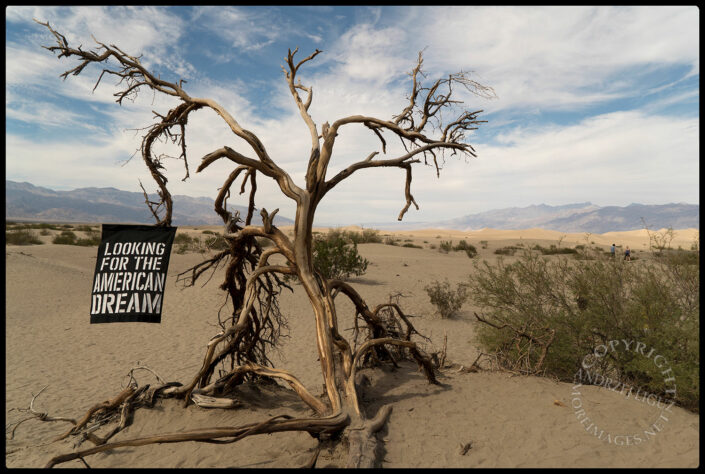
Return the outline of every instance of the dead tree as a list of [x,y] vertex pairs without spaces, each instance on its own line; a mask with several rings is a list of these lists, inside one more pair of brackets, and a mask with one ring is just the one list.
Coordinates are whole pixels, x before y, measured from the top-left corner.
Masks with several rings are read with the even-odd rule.
[[[298,184],[279,166],[256,135],[242,126],[226,109],[212,99],[193,97],[183,88],[183,81],[168,82],[147,70],[138,57],[128,55],[118,47],[97,42],[95,50],[70,47],[66,38],[46,23],[39,22],[53,34],[57,44],[45,48],[61,57],[76,58],[79,63],[61,76],[80,75],[88,65],[96,64],[102,68],[95,87],[106,75],[118,77],[118,91],[114,93],[118,104],[145,89],[176,98],[179,104],[163,115],[155,113],[155,123],[145,131],[140,153],[158,186],[158,203],[144,196],[158,226],[171,224],[172,200],[163,171],[163,155],[157,156],[152,148],[160,140],[177,144],[189,178],[185,135],[190,114],[202,108],[216,111],[233,134],[246,142],[246,150],[238,151],[224,144],[202,158],[196,172],[202,172],[217,160],[230,160],[235,164],[215,200],[215,210],[222,218],[229,247],[180,276],[190,285],[207,270],[227,261],[223,288],[232,300],[234,311],[230,320],[221,324],[223,330],[208,343],[202,367],[187,384],[167,384],[148,391],[148,405],[157,397],[177,397],[206,406],[233,406],[223,395],[243,381],[280,379],[286,382],[314,412],[312,418],[300,419],[277,417],[252,425],[195,430],[110,443],[96,443],[95,447],[51,459],[49,466],[121,446],[188,441],[234,442],[247,436],[284,431],[306,431],[320,439],[346,435],[350,446],[348,466],[374,466],[375,432],[384,425],[392,408],[386,406],[369,419],[360,403],[356,375],[363,364],[395,364],[401,357],[416,360],[430,383],[437,383],[431,360],[411,338],[418,334],[398,305],[384,304],[371,310],[353,286],[338,280],[327,280],[314,268],[312,250],[312,226],[318,204],[336,185],[360,170],[381,167],[401,168],[405,175],[405,203],[397,218],[401,220],[412,204],[419,209],[411,191],[412,165],[423,162],[439,172],[446,154],[475,157],[475,151],[466,141],[466,133],[478,127],[481,110],[467,111],[453,95],[455,87],[462,87],[477,95],[491,97],[493,89],[480,85],[463,72],[449,75],[424,87],[421,52],[410,75],[412,83],[408,104],[400,113],[388,120],[357,114],[317,126],[309,112],[313,97],[313,88],[303,85],[298,77],[301,67],[322,53],[318,50],[298,62],[290,49],[283,67],[289,90],[310,133],[311,145],[304,183]],[[295,276],[308,296],[315,320],[317,349],[324,383],[325,399],[314,396],[292,373],[272,367],[267,355],[268,347],[276,343],[280,328],[285,324],[277,304],[277,294],[286,286],[283,275]],[[401,140],[405,152],[391,158],[379,159],[377,150],[334,175],[327,176],[337,136],[354,123],[366,127],[379,138],[383,155],[388,151],[385,133]],[[261,210],[262,225],[253,225],[257,174],[275,181],[284,195],[294,201],[296,208],[293,241],[273,224],[276,211]],[[356,308],[356,321],[362,324],[365,342],[352,344],[341,335],[334,298],[346,296]],[[245,218],[227,211],[226,201],[239,176],[243,195],[249,183],[249,208]],[[229,361],[229,369],[215,378],[217,365]],[[279,253],[286,264],[271,264],[268,259]],[[272,245],[264,250],[257,239],[267,239]],[[458,114],[446,121],[443,114]]]

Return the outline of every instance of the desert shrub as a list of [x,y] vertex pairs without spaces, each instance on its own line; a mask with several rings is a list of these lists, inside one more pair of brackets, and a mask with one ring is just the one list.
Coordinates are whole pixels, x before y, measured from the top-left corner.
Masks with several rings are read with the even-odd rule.
[[361,235],[361,239],[358,243],[381,243],[382,239],[380,235],[378,230],[372,229],[363,229]]
[[40,231],[40,235],[45,236],[51,235],[51,232],[47,229],[43,229]]
[[[476,265],[477,272],[469,278],[474,302],[483,309],[482,319],[486,322],[477,329],[478,342],[487,350],[497,355],[497,361],[506,368],[525,373],[543,373],[571,383],[579,370],[584,357],[601,345],[609,345],[610,341],[634,341],[653,349],[667,360],[677,382],[676,402],[686,408],[697,409],[699,397],[699,259],[676,252],[666,252],[662,258],[643,260],[635,264],[597,254],[593,260],[581,261],[561,257],[549,261],[534,252],[525,251],[516,262],[507,265],[500,257],[495,264],[485,262]],[[617,380],[665,398],[669,388],[661,371],[651,360],[632,351],[621,350],[601,359],[599,366],[594,369]]]
[[62,228],[58,226],[53,224],[43,223],[22,223],[6,222],[6,226],[11,226],[12,230],[36,229],[61,230]]
[[549,248],[544,247],[537,244],[532,249],[540,251],[544,255],[548,255],[575,254],[579,252],[574,248],[558,247],[552,243]]
[[439,247],[439,251],[443,253],[448,253],[451,251],[465,251],[469,258],[474,258],[477,254],[477,250],[473,245],[469,244],[464,240],[462,240],[454,247],[452,240],[448,241],[441,241]]
[[85,225],[80,225],[74,228],[75,231],[89,232],[93,232],[93,228],[89,226]]
[[477,255],[477,251],[476,247],[472,245],[467,243],[465,240],[461,240],[454,248],[453,246],[453,250],[458,251],[465,251],[469,258],[473,258]]
[[324,237],[318,236],[314,237],[313,250],[314,267],[327,279],[344,279],[352,275],[358,276],[364,274],[370,262],[359,255],[356,243],[348,244],[344,238],[338,233],[330,233]]
[[499,248],[494,251],[494,254],[500,255],[504,255],[513,256],[517,250],[521,249],[520,248],[516,246],[504,246],[506,247]]
[[176,244],[190,244],[194,242],[195,238],[192,237],[188,234],[183,233],[181,234],[177,234],[174,239],[173,243]]
[[196,239],[185,233],[181,233],[176,235],[173,242],[174,250],[177,254],[183,254],[188,251],[193,250],[194,245],[197,239]]
[[458,284],[454,291],[447,279],[442,282],[435,281],[428,285],[424,288],[428,295],[432,304],[436,307],[441,317],[445,319],[452,317],[462,306],[468,297],[468,287],[466,283],[462,282]]
[[481,240],[480,242],[482,249],[487,249],[488,245],[488,241],[486,240]]
[[90,236],[86,238],[81,238],[77,239],[73,245],[84,246],[98,246],[100,243],[100,237],[98,236]]
[[64,230],[53,238],[52,243],[56,244],[69,245],[75,245],[77,238],[76,234],[72,231],[68,230]]
[[26,229],[20,229],[14,230],[6,231],[6,244],[17,245],[37,245],[42,243],[40,239],[36,236],[32,230]]
[[[216,235],[210,235],[205,238],[204,244],[207,249],[214,250],[225,250],[231,247],[228,242],[222,235],[213,233],[211,233]],[[263,239],[268,240],[269,239]]]
[[52,243],[57,244],[66,245],[89,246],[98,246],[100,243],[100,236],[97,232],[89,231],[87,238],[78,238],[74,232],[70,230],[64,230],[53,238]]
[[329,239],[341,239],[347,243],[357,244],[366,243],[381,243],[382,239],[378,230],[372,229],[364,229],[360,232],[351,230],[335,229],[329,229],[327,234]]
[[383,242],[385,245],[389,245],[398,246],[398,242],[393,238],[390,236],[387,237],[386,236]]
[[[188,234],[177,234],[174,240],[174,251],[178,254],[182,254],[189,252],[205,253],[209,251],[216,251],[228,249],[229,245],[228,241],[220,234],[210,231],[206,231],[207,233],[203,239],[199,236],[191,236]],[[259,244],[265,246],[269,243],[268,239],[258,239]]]
[[89,229],[85,232],[86,238],[77,238],[75,245],[84,246],[96,246],[100,245],[101,239],[101,234],[96,230],[90,227],[86,227]]
[[401,246],[403,247],[412,248],[423,248],[423,246],[414,244],[412,243],[405,243]]
[[[668,250],[657,252],[653,254],[655,258],[680,265],[694,265],[698,264],[699,256],[699,251],[679,249],[676,250],[672,249],[668,249]],[[630,258],[634,259],[633,252]]]
[[445,253],[447,253],[453,250],[452,240],[450,241],[441,241],[439,245],[439,251]]

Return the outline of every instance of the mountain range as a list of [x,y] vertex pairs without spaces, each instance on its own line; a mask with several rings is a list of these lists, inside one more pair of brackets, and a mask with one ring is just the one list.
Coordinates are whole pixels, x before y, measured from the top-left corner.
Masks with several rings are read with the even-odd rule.
[[[124,191],[114,188],[82,188],[69,191],[55,191],[47,188],[35,186],[29,183],[6,180],[6,220],[14,219],[40,221],[74,222],[129,223],[141,223],[154,224],[154,218],[146,204],[144,193]],[[183,225],[221,225],[223,220],[214,212],[214,199],[205,197],[193,197],[182,195],[173,195],[172,224],[176,226]],[[293,224],[292,220],[277,214],[274,220],[275,225],[286,225]],[[238,210],[243,219],[247,212],[247,207],[228,204],[228,209],[232,212]],[[261,225],[261,218],[257,212],[253,218],[253,224]],[[156,202],[159,198],[156,194],[150,194],[149,199]]]
[[600,206],[587,202],[573,204],[554,206],[543,204],[492,210],[447,220],[421,223],[365,224],[364,227],[381,228],[392,230],[409,230],[427,228],[451,229],[468,231],[489,228],[510,230],[532,228],[540,228],[569,233],[602,233],[614,231],[625,231],[643,229],[645,223],[651,231],[670,227],[674,229],[699,228],[699,204],[674,203],[659,205],[648,205],[633,203],[627,206]]
[[[564,232],[583,232],[600,233],[641,229],[645,223],[650,229],[671,228],[699,228],[699,204],[674,203],[659,205],[647,205],[634,203],[624,207],[614,206],[598,206],[589,202],[579,203],[555,206],[543,204],[492,210],[451,219],[433,222],[365,223],[363,227],[394,230],[408,230],[426,228],[441,228],[461,230],[477,230],[483,228],[506,229],[544,228]],[[57,191],[23,182],[6,181],[6,219],[70,222],[149,223],[155,222],[141,192],[131,192],[110,188],[82,188],[69,191]],[[222,225],[220,217],[213,211],[213,198],[174,195],[173,225]],[[293,221],[277,214],[275,225],[291,225]],[[242,216],[246,213],[246,207],[230,205],[230,211],[239,210]],[[257,213],[254,224],[262,224]],[[157,196],[152,194],[149,200],[156,200]]]

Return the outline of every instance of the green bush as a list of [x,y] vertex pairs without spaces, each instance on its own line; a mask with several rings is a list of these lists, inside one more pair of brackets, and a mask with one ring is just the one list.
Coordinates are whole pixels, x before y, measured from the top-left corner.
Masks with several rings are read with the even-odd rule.
[[345,279],[352,275],[358,276],[362,275],[366,271],[369,261],[361,257],[358,252],[356,243],[348,244],[340,233],[330,232],[326,237],[315,236],[313,243],[313,253],[314,267],[321,273],[324,278],[331,279]]
[[35,245],[42,244],[41,240],[37,237],[33,231],[28,229],[21,229],[17,230],[6,231],[6,244],[17,245]]
[[[697,410],[699,395],[699,253],[695,256],[677,252],[666,252],[659,258],[643,259],[636,263],[595,254],[592,260],[576,260],[562,257],[549,261],[534,252],[525,251],[514,264],[506,264],[500,257],[495,265],[487,262],[476,264],[477,273],[469,279],[475,303],[483,309],[483,319],[488,323],[479,325],[477,339],[485,349],[497,355],[497,361],[507,368],[526,373],[543,373],[571,383],[579,370],[584,357],[590,354],[599,346],[622,340],[639,342],[666,358],[677,382],[676,403],[690,409]],[[660,369],[649,359],[632,351],[621,351],[599,360],[598,372],[665,398],[668,388]]]
[[430,298],[431,303],[436,307],[441,317],[445,319],[452,317],[462,306],[468,297],[468,285],[462,282],[458,284],[454,291],[447,279],[443,282],[435,281],[428,285],[424,289]]
[[369,261],[361,257],[357,250],[357,243],[349,244],[341,234],[337,232],[330,232],[325,236],[314,236],[313,243],[313,265],[321,274],[324,278],[340,280],[345,279],[353,275],[359,276],[365,273]]
[[386,236],[383,242],[386,245],[398,246],[398,242],[392,237],[390,236]]

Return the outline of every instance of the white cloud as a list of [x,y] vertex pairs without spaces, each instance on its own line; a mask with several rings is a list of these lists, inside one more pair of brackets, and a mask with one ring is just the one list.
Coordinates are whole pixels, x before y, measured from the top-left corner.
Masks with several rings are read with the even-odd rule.
[[272,44],[282,33],[281,29],[272,24],[272,20],[265,11],[239,8],[235,7],[211,6],[202,6],[195,9],[191,22],[207,25],[208,30],[227,41],[232,58],[232,47],[241,49],[245,53],[257,51],[268,45]]
[[[562,108],[598,102],[633,93],[634,82],[626,75],[632,67],[652,65],[684,64],[696,69],[699,60],[698,39],[698,10],[694,7],[459,7],[400,9],[391,23],[406,33],[397,35],[397,44],[378,50],[377,62],[388,60],[395,64],[401,52],[417,51],[427,47],[425,56],[427,69],[435,74],[454,72],[460,69],[478,71],[480,81],[495,88],[500,100],[489,104],[487,109],[496,110],[523,107]],[[376,38],[369,37],[371,49]]]
[[[500,100],[490,102],[469,97],[469,106],[492,111],[492,128],[502,131],[493,144],[472,142],[480,157],[466,163],[449,160],[438,181],[432,168],[417,167],[411,189],[422,210],[411,209],[404,220],[431,221],[495,208],[543,202],[554,204],[591,200],[599,205],[698,200],[698,119],[657,116],[658,107],[699,97],[697,89],[678,88],[686,77],[699,74],[698,11],[688,7],[476,7],[408,8],[390,10],[370,9],[371,19],[352,26],[332,41],[322,30],[300,30],[288,19],[268,17],[264,9],[196,7],[188,20],[162,7],[8,7],[7,22],[32,24],[36,41],[6,43],[6,116],[11,119],[52,127],[66,124],[78,126],[62,141],[40,144],[8,134],[6,176],[47,186],[84,187],[88,175],[92,185],[136,190],[138,176],[150,191],[153,183],[138,155],[124,167],[118,166],[139,147],[141,134],[124,130],[152,124],[152,110],[165,113],[175,100],[145,93],[134,103],[114,104],[114,78],[105,77],[105,83],[92,92],[98,68],[62,82],[57,75],[75,65],[73,61],[61,61],[37,47],[54,39],[31,21],[32,17],[49,21],[75,45],[94,46],[90,33],[133,54],[144,53],[145,64],[171,74],[192,77],[185,89],[193,96],[216,98],[244,127],[260,136],[271,156],[301,184],[310,150],[310,137],[282,76],[257,78],[271,83],[270,99],[278,113],[264,115],[245,79],[222,81],[204,79],[209,71],[196,72],[179,50],[186,38],[197,38],[204,25],[227,41],[208,48],[217,57],[223,48],[243,48],[251,53],[281,38],[309,37],[315,41],[325,38],[324,53],[300,69],[299,78],[314,91],[311,113],[318,126],[355,113],[389,119],[404,108],[411,83],[407,75],[422,48],[429,80],[460,69],[476,71],[475,79],[496,89]],[[319,207],[318,222],[394,220],[404,203],[404,173],[396,168],[360,171],[334,190]],[[225,144],[252,156],[245,142],[234,137],[220,117],[209,110],[193,113],[187,133],[192,179],[182,184],[183,165],[168,162],[171,193],[213,196],[234,165],[220,162],[199,175],[194,172],[201,156]],[[605,113],[570,126],[551,124],[529,129],[519,114],[560,109],[572,111],[634,94],[649,98],[640,110]],[[380,148],[379,140],[366,128],[356,125],[341,129],[328,176]],[[97,134],[86,144],[79,125],[96,128],[74,108],[47,101],[50,94],[101,110],[104,127],[115,131],[109,135]],[[280,215],[293,217],[293,207],[270,180],[260,176],[258,205],[281,208]],[[690,69],[683,77],[666,77],[662,87],[640,85],[644,72],[653,74],[674,63]],[[388,158],[401,151],[397,140],[388,135]],[[271,60],[280,64],[284,53]],[[300,50],[300,59],[312,52]]]

